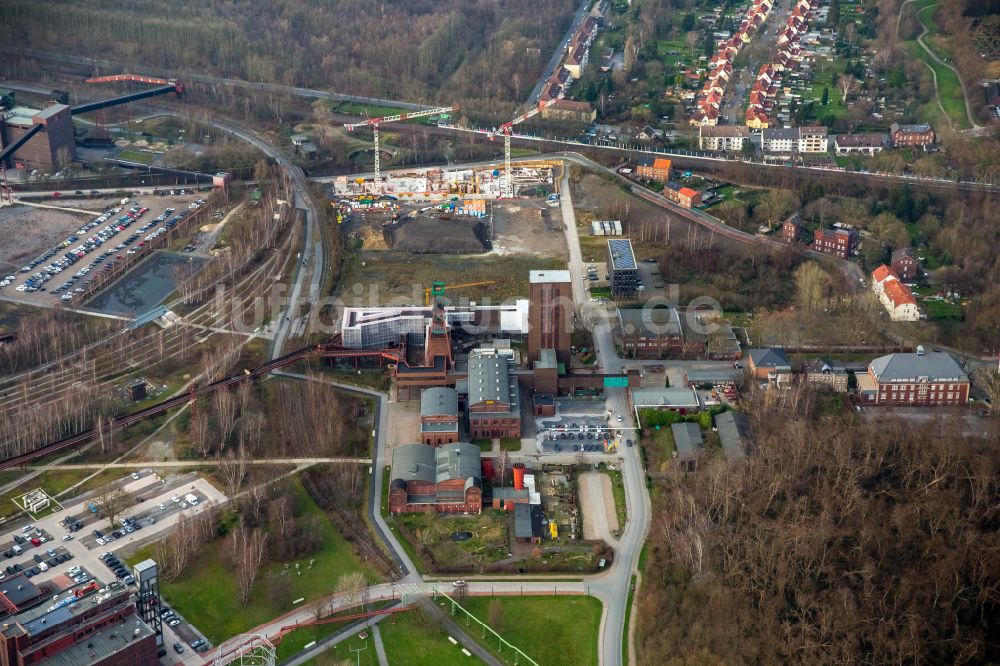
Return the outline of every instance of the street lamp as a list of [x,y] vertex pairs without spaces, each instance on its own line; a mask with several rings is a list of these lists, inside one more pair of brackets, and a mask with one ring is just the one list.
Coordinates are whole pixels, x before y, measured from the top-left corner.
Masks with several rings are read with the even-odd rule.
[[357,665],[360,666],[360,653],[365,650],[366,650],[368,646],[366,644],[364,647],[356,649],[352,648],[348,649],[352,652],[356,653],[357,657]]

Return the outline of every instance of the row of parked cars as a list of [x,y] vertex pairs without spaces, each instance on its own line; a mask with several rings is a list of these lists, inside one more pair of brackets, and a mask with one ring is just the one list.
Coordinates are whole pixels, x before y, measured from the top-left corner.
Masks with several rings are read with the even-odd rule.
[[[0,581],[8,576],[23,572],[26,578],[30,578],[59,564],[69,561],[73,557],[71,553],[67,552],[58,553],[53,549],[49,549],[44,556],[40,552],[33,556],[35,564],[27,568],[17,563],[7,566],[4,571],[0,571]],[[76,581],[85,583],[85,579]]]
[[126,569],[124,565],[114,553],[106,552],[100,556],[105,564],[116,576],[120,580],[124,583],[129,585],[135,583],[135,577]]

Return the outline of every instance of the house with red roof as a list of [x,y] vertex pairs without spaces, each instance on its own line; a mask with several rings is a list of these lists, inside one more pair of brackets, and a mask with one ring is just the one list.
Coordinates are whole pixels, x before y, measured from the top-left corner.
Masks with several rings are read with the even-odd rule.
[[920,319],[920,312],[913,294],[909,287],[900,281],[895,271],[885,265],[881,265],[872,272],[872,288],[889,314],[892,321],[916,321]]

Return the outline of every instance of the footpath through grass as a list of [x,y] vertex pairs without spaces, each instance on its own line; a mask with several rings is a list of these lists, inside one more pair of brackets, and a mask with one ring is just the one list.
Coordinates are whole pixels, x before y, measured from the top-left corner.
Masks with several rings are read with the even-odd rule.
[[[595,598],[587,596],[547,597],[469,597],[459,603],[481,621],[491,624],[492,628],[506,640],[517,647],[539,664],[546,666],[596,666],[598,662],[598,635],[602,604]],[[480,642],[508,663],[514,663],[512,654],[505,652],[501,656],[494,641],[487,639]],[[470,625],[470,634],[475,637],[482,635],[478,627]],[[454,619],[464,628],[465,622],[460,613]]]
[[[338,579],[345,573],[360,569],[372,581],[376,580],[375,574],[358,560],[349,544],[307,493],[296,476],[293,481],[296,494],[297,515],[300,520],[314,515],[320,534],[320,545],[314,553],[299,561],[299,570],[292,561],[286,571],[284,562],[269,562],[262,566],[247,606],[240,605],[235,569],[231,566],[227,540],[219,539],[205,546],[189,565],[181,578],[161,584],[161,592],[166,603],[175,608],[180,615],[196,626],[215,644],[232,636],[241,633],[292,610],[291,600],[305,598],[305,603],[334,593]],[[154,554],[152,545],[136,553],[128,562],[133,564]],[[286,583],[280,577],[287,577],[290,593],[275,596],[274,589]],[[312,567],[308,567],[310,559],[315,561]]]
[[461,645],[455,645],[448,641],[448,633],[417,610],[391,615],[380,622],[379,626],[388,663],[392,665],[403,664],[410,666],[437,666],[456,663],[470,664],[481,663],[474,657],[467,657],[461,653]]
[[[941,105],[955,129],[965,129],[969,127],[963,91],[959,77],[952,69],[939,63],[914,39],[906,43],[904,47],[909,54],[923,62],[935,72],[938,88],[937,96]],[[946,56],[937,45],[931,43],[931,39],[938,33],[938,27],[932,16],[940,4],[939,0],[926,0],[916,4],[915,12],[920,24],[929,30],[923,38],[923,43],[944,61]]]

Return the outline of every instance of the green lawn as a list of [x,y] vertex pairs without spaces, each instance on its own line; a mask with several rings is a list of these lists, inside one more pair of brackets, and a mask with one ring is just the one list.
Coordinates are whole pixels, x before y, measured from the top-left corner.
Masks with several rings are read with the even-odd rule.
[[[180,579],[161,585],[161,592],[166,602],[197,627],[215,644],[243,632],[292,609],[292,604],[280,605],[270,593],[269,579],[282,575],[285,563],[269,563],[262,566],[247,606],[240,606],[236,579],[228,561],[227,541],[217,540],[204,547]],[[375,575],[358,561],[350,546],[308,494],[296,477],[294,481],[298,517],[303,518],[311,515],[318,516],[322,534],[321,546],[311,557],[299,562],[301,574],[297,574],[293,561],[287,574],[291,581],[290,599],[306,598],[306,602],[333,594],[337,580],[344,574],[361,568],[372,581],[376,580]],[[147,547],[128,559],[131,565],[153,555],[153,547]],[[315,565],[308,570],[309,559],[315,559]]]
[[[956,129],[964,129],[969,127],[961,84],[958,75],[951,69],[937,62],[914,40],[904,43],[904,48],[911,57],[917,58],[934,70],[937,80],[939,92],[938,97],[945,112]],[[947,62],[949,58],[938,46],[932,43],[932,37],[940,31],[932,16],[936,8],[940,4],[939,0],[926,0],[917,5],[915,10],[919,21],[927,28],[928,32],[923,41],[938,57]]]
[[[517,647],[539,664],[546,666],[585,666],[598,664],[598,633],[602,607],[601,602],[593,597],[573,596],[569,597],[471,597],[463,600],[460,604],[481,621],[488,622],[490,618],[490,604],[499,604],[499,621],[492,628],[506,640]],[[497,646],[488,640],[481,642],[495,652]],[[477,629],[470,626],[470,633],[477,638],[481,634]],[[504,652],[507,663],[513,663],[513,655]],[[465,627],[465,620],[456,615],[456,621]]]
[[146,152],[133,150],[126,150],[118,155],[118,159],[149,165],[156,157],[154,154]]
[[448,633],[436,624],[431,622],[417,610],[391,615],[378,624],[389,665],[404,664],[408,666],[441,666],[446,664],[463,663],[473,664],[480,663],[476,657],[467,657],[461,653],[461,645],[455,645],[448,641]]

